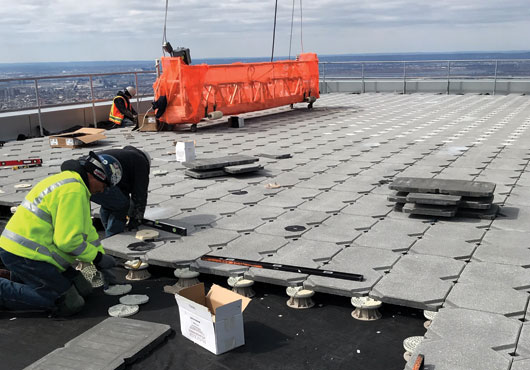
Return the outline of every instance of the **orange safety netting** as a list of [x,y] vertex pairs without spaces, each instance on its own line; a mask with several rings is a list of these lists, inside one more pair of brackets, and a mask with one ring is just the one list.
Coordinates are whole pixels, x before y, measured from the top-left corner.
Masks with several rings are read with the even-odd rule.
[[319,97],[319,76],[317,55],[313,53],[300,54],[297,60],[256,63],[237,63],[221,65],[186,65],[180,57],[161,57],[163,72],[153,85],[155,100],[162,96],[167,98],[167,106],[164,114],[160,117],[160,121],[170,124],[190,123],[194,125],[213,111],[220,111],[225,115],[232,115],[302,102]]

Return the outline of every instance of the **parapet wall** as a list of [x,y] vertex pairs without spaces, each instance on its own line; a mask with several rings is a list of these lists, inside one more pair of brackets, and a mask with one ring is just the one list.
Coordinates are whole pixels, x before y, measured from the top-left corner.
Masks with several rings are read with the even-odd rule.
[[[41,119],[43,128],[48,132],[52,133],[64,130],[74,126],[94,126],[94,121],[93,108],[91,104],[86,104],[82,105],[76,105],[41,109]],[[23,135],[27,137],[36,137],[40,136],[39,117],[37,109],[32,110],[6,113],[0,114],[0,141],[5,141],[16,140],[19,135]],[[111,103],[98,103],[94,108],[96,118],[95,122],[105,121],[108,119]],[[140,115],[151,107],[150,101],[140,101],[139,106]],[[136,102],[133,101],[133,106],[136,110]]]
[[395,80],[367,80],[364,81],[360,80],[334,80],[320,81],[320,93],[334,93],[338,92],[347,93],[357,93],[370,92],[383,93],[387,92],[412,93],[441,93],[460,94],[472,93],[491,94],[496,94],[501,95],[519,93],[517,94],[530,93],[530,80],[491,80],[469,80],[463,79],[459,80],[455,79],[448,82],[447,80],[427,80],[411,79],[406,81],[394,79]]

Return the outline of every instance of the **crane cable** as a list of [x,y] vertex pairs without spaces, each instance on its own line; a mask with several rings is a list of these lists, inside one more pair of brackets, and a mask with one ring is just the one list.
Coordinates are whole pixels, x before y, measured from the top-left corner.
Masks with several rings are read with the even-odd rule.
[[[292,4],[291,25],[290,33],[289,50],[289,61],[291,58],[292,37],[293,35],[294,14],[295,4],[295,0],[293,0]],[[303,45],[303,25],[302,20],[303,22],[302,0],[300,0],[300,36],[301,48],[302,54],[304,50]],[[275,35],[277,15],[277,0],[276,0],[275,9],[274,21],[273,34],[272,53],[271,58],[271,62],[273,61],[274,51]]]
[[277,10],[278,0],[276,0],[275,5],[274,23],[273,30],[272,46],[271,61],[271,62],[273,61],[274,53],[275,35],[276,28]]
[[289,51],[289,61],[291,58],[291,52],[292,38],[293,32],[294,14],[295,0],[293,0],[292,5],[292,9],[291,26],[290,34]]
[[302,28],[302,21],[303,17],[302,10],[302,0],[300,0],[300,32],[301,48],[302,54],[304,51],[303,45]]

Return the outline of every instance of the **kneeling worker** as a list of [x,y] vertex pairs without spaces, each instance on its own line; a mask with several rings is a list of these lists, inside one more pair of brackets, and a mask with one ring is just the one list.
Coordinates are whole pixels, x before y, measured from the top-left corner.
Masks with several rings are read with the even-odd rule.
[[98,234],[92,223],[90,211],[90,195],[102,192],[106,187],[115,185],[121,179],[121,168],[116,159],[107,155],[95,155],[92,151],[90,155],[77,160],[68,160],[61,165],[62,172],[48,177],[35,185],[10,219],[0,237],[0,258],[10,273],[8,278],[0,278],[0,307],[12,310],[33,310],[48,311],[61,316],[74,314],[81,310],[85,303],[83,297],[91,293],[92,287],[79,271],[75,270],[72,266],[77,261],[92,262],[101,273],[107,284],[115,284],[116,280],[111,271],[115,264],[114,259],[104,253]]
[[109,121],[116,125],[123,127],[129,125],[137,125],[137,114],[131,104],[130,99],[136,95],[136,90],[133,86],[129,86],[123,91],[119,91],[114,99],[110,110],[109,117]]
[[[142,222],[147,202],[149,179],[150,165],[151,159],[148,153],[133,146],[126,146],[122,149],[110,149],[96,153],[102,155],[109,155],[115,158],[120,163],[122,170],[122,177],[115,187],[107,188],[104,192],[92,195],[91,201],[100,205],[100,217],[106,232],[107,237],[123,232],[127,225],[130,230],[138,227]],[[127,216],[129,220],[127,224]]]

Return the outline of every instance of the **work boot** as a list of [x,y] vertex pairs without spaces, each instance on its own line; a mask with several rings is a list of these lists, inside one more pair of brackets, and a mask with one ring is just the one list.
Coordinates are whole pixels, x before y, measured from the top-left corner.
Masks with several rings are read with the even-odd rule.
[[74,284],[58,299],[55,314],[58,316],[69,316],[78,313],[83,307],[85,303],[84,299],[78,292]]
[[0,270],[0,278],[5,278],[3,279],[11,280],[11,272],[9,270],[1,269]]
[[72,280],[72,282],[75,287],[79,293],[82,297],[85,297],[91,294],[93,289],[91,283],[80,273],[78,273]]

